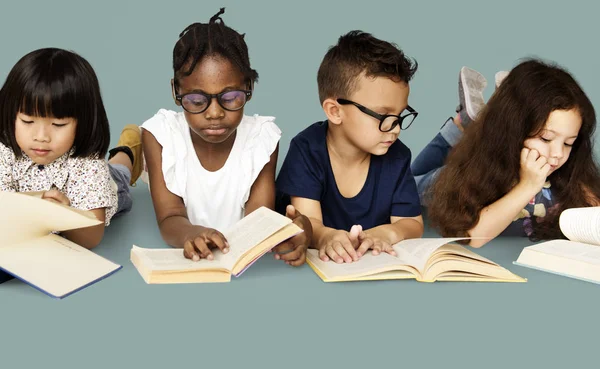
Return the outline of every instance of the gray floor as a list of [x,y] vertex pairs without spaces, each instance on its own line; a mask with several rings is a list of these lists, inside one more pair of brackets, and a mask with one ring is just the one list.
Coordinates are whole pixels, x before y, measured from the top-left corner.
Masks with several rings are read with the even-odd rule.
[[49,366],[51,362],[61,367],[85,368],[108,367],[174,368],[192,365],[199,367],[242,367],[253,363],[261,367],[399,367],[407,365],[426,368],[440,366],[489,368],[514,367],[586,367],[578,363],[594,363],[599,329],[600,286],[511,265],[528,241],[524,239],[497,239],[478,252],[530,280],[523,284],[465,283],[420,283],[412,281],[360,282],[325,284],[307,266],[292,268],[265,255],[242,276],[228,284],[146,285],[128,259],[132,243],[144,247],[164,247],[157,229],[147,188],[143,184],[134,189],[134,211],[111,224],[103,243],[95,251],[125,267],[113,276],[62,300],[54,300],[19,281],[11,281],[0,286],[0,359],[2,368]]

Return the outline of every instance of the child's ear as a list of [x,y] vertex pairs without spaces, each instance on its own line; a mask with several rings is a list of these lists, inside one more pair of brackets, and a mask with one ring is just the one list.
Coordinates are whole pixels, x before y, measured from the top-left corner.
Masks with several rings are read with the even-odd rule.
[[325,113],[329,122],[333,124],[341,124],[342,120],[342,112],[339,105],[335,99],[330,98],[323,100],[322,106]]
[[250,101],[252,99],[254,88],[254,82],[252,81],[248,84],[248,88],[252,93],[247,99],[247,101]]
[[176,105],[179,106],[181,105],[179,101],[176,98],[175,84],[174,79],[171,79],[171,84],[172,96],[174,100]]

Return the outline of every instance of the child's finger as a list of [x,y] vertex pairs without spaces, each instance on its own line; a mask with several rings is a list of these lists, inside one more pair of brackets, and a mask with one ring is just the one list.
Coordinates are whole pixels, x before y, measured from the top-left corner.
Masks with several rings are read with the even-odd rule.
[[330,260],[326,253],[326,247],[323,247],[319,249],[319,258],[323,261],[328,261]]
[[213,244],[218,248],[222,251],[220,252],[226,253],[229,251],[229,247],[227,242],[224,236],[219,232],[215,230],[215,231],[209,234],[207,238],[209,242]]
[[358,241],[360,234],[362,230],[360,226],[358,225],[353,225],[350,230],[349,235],[350,240],[353,241]]
[[532,149],[529,151],[528,158],[529,160],[534,161],[538,159],[540,155],[538,151],[534,149]]
[[273,248],[273,250],[274,252],[282,254],[283,253],[287,253],[294,250],[296,248],[291,239],[280,244]]
[[291,261],[288,262],[289,265],[297,267],[298,266],[300,266],[304,264],[306,260],[306,253],[302,253],[299,258],[295,260]]
[[359,243],[358,239],[356,239],[352,241],[348,238],[349,239],[342,240],[341,243],[344,248],[346,252],[351,258],[354,262],[355,261],[359,259],[356,249],[359,245]]
[[214,256],[210,250],[210,249],[207,244],[202,237],[196,237],[193,242],[195,247],[198,251],[201,258],[205,258],[209,260],[213,260]]
[[338,242],[334,244],[334,248],[337,254],[343,258],[344,262],[349,263],[350,263],[357,258],[355,251],[351,244],[348,242]]
[[196,261],[200,260],[200,255],[197,253],[193,244],[191,241],[187,241],[184,245],[184,257],[190,259],[194,261]]
[[523,148],[521,152],[520,159],[521,159],[521,163],[525,163],[527,160],[528,155],[530,150],[527,148]]
[[291,219],[294,219],[300,216],[301,215],[299,211],[292,205],[288,205],[286,208],[286,216]]
[[397,256],[397,254],[393,247],[389,243],[385,242],[382,242],[382,250],[387,253],[393,256]]
[[326,253],[328,257],[332,260],[337,263],[343,263],[344,259],[339,255],[335,246],[335,245],[339,245],[342,250],[343,250],[343,246],[342,248],[340,243],[335,243],[332,245],[327,247],[326,249]]
[[295,249],[285,254],[279,255],[281,260],[288,261],[296,260],[297,259],[304,253],[304,249],[301,247],[296,247]]
[[378,255],[381,253],[382,249],[382,245],[381,241],[377,241],[379,240],[375,241],[374,241],[372,249],[372,254],[374,255]]
[[278,260],[282,259],[282,255],[285,255],[295,249],[295,246],[292,241],[287,241],[272,249],[273,252],[275,252],[274,258]]
[[540,155],[536,160],[536,163],[540,169],[542,167],[547,163],[547,158],[543,156]]
[[543,165],[541,169],[542,173],[545,173],[546,175],[546,177],[551,170],[551,165],[547,163]]
[[363,240],[362,242],[356,251],[358,255],[358,257],[362,257],[373,245],[373,240],[370,238],[363,238]]

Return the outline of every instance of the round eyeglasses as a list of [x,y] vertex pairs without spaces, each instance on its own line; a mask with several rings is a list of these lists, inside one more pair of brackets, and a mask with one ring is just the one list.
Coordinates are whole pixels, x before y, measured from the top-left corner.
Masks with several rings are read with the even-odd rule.
[[367,108],[362,105],[352,101],[340,98],[336,101],[342,105],[354,105],[361,111],[366,114],[379,120],[379,130],[383,132],[389,132],[399,125],[401,130],[406,130],[414,121],[418,114],[413,108],[407,105],[406,109],[408,113],[401,115],[389,115],[391,114],[383,115],[379,114]]
[[236,111],[242,109],[251,96],[253,91],[247,90],[232,90],[230,91],[225,91],[218,94],[208,94],[201,92],[192,92],[175,96],[176,100],[180,103],[184,110],[192,114],[198,114],[207,110],[211,103],[213,98],[216,98],[220,106],[227,111]]

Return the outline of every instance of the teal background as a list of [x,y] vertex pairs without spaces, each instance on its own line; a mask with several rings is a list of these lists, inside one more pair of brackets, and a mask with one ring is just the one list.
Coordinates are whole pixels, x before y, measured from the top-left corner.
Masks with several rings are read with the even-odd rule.
[[[54,367],[85,368],[274,367],[462,367],[485,368],[516,367],[597,367],[600,296],[599,286],[511,265],[528,239],[496,239],[479,252],[529,280],[527,284],[421,283],[406,281],[325,284],[306,266],[291,269],[267,255],[231,284],[203,285],[146,285],[128,259],[131,246],[162,247],[147,187],[140,185],[133,190],[135,203],[133,212],[113,222],[97,252],[125,267],[115,275],[61,301],[54,300],[16,280],[0,286],[0,368]],[[52,46],[74,50],[89,60],[98,74],[115,144],[122,126],[131,123],[141,124],[160,108],[175,108],[170,93],[172,48],[182,30],[191,22],[205,22],[225,5],[224,23],[246,34],[252,64],[261,76],[245,113],[276,116],[282,132],[280,164],[292,137],[310,123],[324,118],[317,97],[316,72],[326,50],[343,33],[357,28],[396,43],[420,65],[411,87],[410,104],[421,113],[416,122],[400,136],[416,156],[457,105],[457,79],[460,66],[467,65],[482,72],[489,81],[486,97],[491,96],[495,71],[512,68],[522,57],[538,56],[558,62],[572,71],[596,107],[600,98],[598,6],[589,1],[372,1],[351,3],[346,1],[193,1],[155,2],[109,1],[0,2],[0,77],[2,81],[19,58],[33,49]]]

